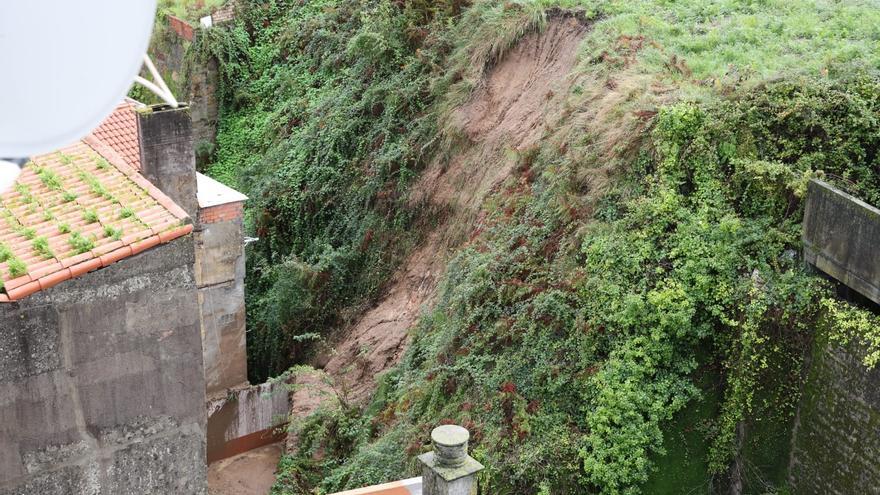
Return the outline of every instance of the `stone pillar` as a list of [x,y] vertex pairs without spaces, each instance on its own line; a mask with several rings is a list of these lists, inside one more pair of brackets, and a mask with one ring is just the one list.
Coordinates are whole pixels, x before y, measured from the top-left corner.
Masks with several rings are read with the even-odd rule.
[[448,425],[435,428],[431,434],[434,451],[421,455],[419,459],[423,465],[423,495],[471,495],[476,494],[476,474],[484,468],[480,463],[468,455],[468,443],[470,434],[466,429],[459,426]]
[[176,109],[165,105],[156,105],[137,110],[139,139],[141,144],[141,162],[143,175],[184,210],[192,219],[196,220],[198,211],[196,170],[193,143],[192,123],[188,106],[183,104]]

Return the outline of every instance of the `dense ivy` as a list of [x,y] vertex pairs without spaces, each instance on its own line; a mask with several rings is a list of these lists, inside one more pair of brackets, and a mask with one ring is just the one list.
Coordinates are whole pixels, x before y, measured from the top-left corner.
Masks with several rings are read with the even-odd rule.
[[435,59],[446,50],[442,39],[426,39],[426,24],[437,24],[442,33],[442,18],[460,10],[460,2],[418,3],[403,7],[391,1],[311,1],[276,0],[240,2],[238,22],[227,29],[201,31],[191,53],[196,61],[214,57],[222,71],[222,113],[215,162],[207,169],[211,175],[238,186],[250,196],[247,224],[260,241],[248,251],[248,312],[250,369],[255,380],[278,374],[305,356],[310,344],[343,322],[340,311],[366,301],[387,277],[414,238],[418,209],[407,206],[406,187],[422,163],[437,121],[425,112],[431,101],[430,83]]

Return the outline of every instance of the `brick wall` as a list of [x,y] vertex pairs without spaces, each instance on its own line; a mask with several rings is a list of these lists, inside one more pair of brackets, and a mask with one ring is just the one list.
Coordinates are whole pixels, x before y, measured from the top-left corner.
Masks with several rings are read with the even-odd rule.
[[207,224],[223,222],[239,219],[243,216],[243,202],[237,202],[201,209],[199,213],[199,222],[202,224]]
[[194,37],[194,28],[187,22],[175,16],[168,14],[167,17],[170,28],[182,38],[188,41],[192,41]]

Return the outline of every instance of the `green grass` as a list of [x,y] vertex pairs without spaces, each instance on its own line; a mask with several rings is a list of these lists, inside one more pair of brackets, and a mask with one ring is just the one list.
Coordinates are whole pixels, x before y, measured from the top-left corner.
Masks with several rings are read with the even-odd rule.
[[641,71],[656,74],[668,72],[672,54],[683,59],[691,73],[679,77],[695,80],[713,80],[727,76],[761,79],[794,69],[815,76],[822,76],[841,64],[857,63],[867,68],[877,67],[880,60],[880,10],[874,0],[861,0],[843,2],[828,0],[711,0],[695,2],[681,2],[657,0],[609,0],[602,2],[566,2],[587,5],[605,16],[585,42],[585,54],[590,59],[597,59],[609,47],[612,56],[622,56],[626,44],[620,43],[622,36],[644,36],[645,40],[637,55]]

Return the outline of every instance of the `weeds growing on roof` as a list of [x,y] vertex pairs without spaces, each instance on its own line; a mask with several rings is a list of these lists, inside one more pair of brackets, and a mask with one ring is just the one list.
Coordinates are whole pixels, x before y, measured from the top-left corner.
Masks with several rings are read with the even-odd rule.
[[87,172],[79,172],[79,178],[85,182],[88,185],[91,192],[106,199],[115,201],[115,198],[95,176]]
[[43,184],[47,186],[50,190],[60,190],[62,187],[62,183],[60,177],[53,171],[47,168],[41,167],[33,169]]
[[83,215],[82,218],[89,224],[98,222],[99,218],[97,212],[93,209],[90,208],[83,211]]
[[123,229],[114,227],[110,225],[105,225],[103,229],[105,237],[111,238],[117,241],[121,239],[123,233]]
[[48,238],[41,236],[34,239],[33,238],[32,245],[35,251],[45,259],[50,259],[55,257],[55,256],[48,244]]
[[17,258],[13,258],[8,261],[7,265],[8,267],[9,275],[14,278],[21,277],[27,273],[27,267],[24,262]]
[[0,263],[4,263],[10,259],[14,256],[12,250],[4,243],[0,243]]
[[77,254],[82,254],[91,251],[96,246],[93,238],[84,236],[79,232],[73,232],[70,236],[68,243]]
[[35,229],[30,227],[21,226],[16,228],[16,232],[23,236],[28,240],[32,240],[36,235]]
[[62,164],[69,165],[73,163],[73,158],[69,155],[65,154],[61,152],[58,152],[58,157]]
[[126,206],[121,209],[119,213],[119,218],[121,219],[125,219],[130,218],[135,216],[135,212],[133,208],[129,207]]

